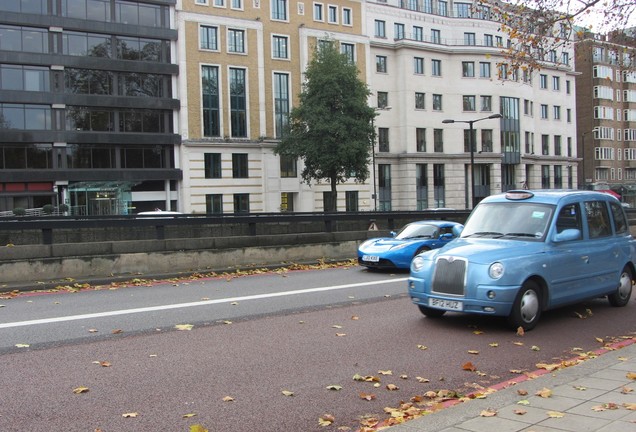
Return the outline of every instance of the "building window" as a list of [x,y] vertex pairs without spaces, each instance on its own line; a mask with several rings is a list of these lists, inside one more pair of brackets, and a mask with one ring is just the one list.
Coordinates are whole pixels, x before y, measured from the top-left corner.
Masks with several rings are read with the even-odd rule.
[[487,46],[491,47],[494,46],[493,39],[493,35],[489,34],[485,34],[484,37],[484,45]]
[[250,213],[249,204],[249,194],[245,193],[239,194],[233,194],[234,213]]
[[432,70],[431,72],[432,76],[441,76],[442,74],[441,68],[442,68],[441,60],[439,60],[433,59],[431,64],[432,66]]
[[431,32],[431,42],[435,44],[441,44],[441,31],[436,29],[432,29]]
[[243,30],[232,29],[228,29],[227,33],[228,41],[228,52],[235,53],[245,53],[245,31]]
[[555,135],[554,138],[554,154],[557,156],[561,156],[562,154],[562,143],[561,136],[559,135]]
[[542,146],[542,155],[549,155],[549,136],[547,135],[543,135],[541,136]]
[[388,92],[384,92],[378,91],[377,94],[377,107],[383,109],[387,107],[388,105]]
[[541,119],[548,119],[548,105],[545,104],[541,104]]
[[391,166],[388,164],[378,164],[378,175],[379,197],[379,206],[378,210],[383,211],[391,211]]
[[232,153],[232,164],[233,178],[248,178],[248,154],[244,153]]
[[480,96],[481,106],[481,111],[492,111],[492,96]]
[[203,24],[200,28],[200,48],[207,50],[218,50],[218,28],[213,26],[203,26]]
[[475,75],[474,62],[468,61],[466,62],[462,62],[462,77],[474,77]]
[[289,75],[285,73],[275,73],[273,78],[274,82],[274,93],[275,115],[275,130],[276,138],[281,138],[283,135],[287,126],[290,109],[289,82]]
[[345,191],[345,211],[350,212],[355,212],[359,211],[358,200],[358,191]]
[[324,21],[323,12],[323,4],[319,3],[314,3],[313,11],[314,11],[313,15],[313,19],[316,21]]
[[480,77],[483,78],[490,78],[491,76],[491,63],[489,62],[480,62]]
[[350,63],[354,63],[355,61],[355,45],[353,44],[345,43],[341,43],[340,49],[342,54],[345,54]]
[[405,28],[404,24],[400,23],[395,23],[394,26],[394,36],[395,40],[401,40],[405,38]]
[[418,109],[425,109],[425,93],[416,92],[415,95],[415,108]]
[[338,22],[338,11],[337,6],[329,5],[328,8],[328,22],[332,24],[337,24]]
[[[0,89],[5,90],[35,91],[42,92],[48,92],[50,88],[50,83],[49,79],[51,74],[49,68],[33,66],[28,66],[0,64]],[[65,91],[69,93],[82,94],[104,94],[108,95],[112,94],[112,73],[105,71],[88,71],[77,69],[65,68],[64,72],[67,85]]]
[[222,178],[221,161],[221,153],[204,153],[204,166],[205,178]]
[[561,107],[559,106],[554,106],[553,108],[554,120],[560,120],[561,118]]
[[230,68],[230,98],[231,120],[231,137],[247,137],[246,101],[246,83],[245,79],[246,73],[245,69]]
[[434,207],[441,208],[446,207],[445,200],[445,188],[444,165],[442,164],[433,164],[433,175],[434,197]]
[[426,128],[416,128],[416,148],[417,152],[426,152]]
[[379,152],[389,152],[389,129],[387,128],[378,128],[378,146]]
[[385,38],[386,36],[386,25],[385,21],[377,20],[375,20],[375,35],[376,37]]
[[342,24],[347,26],[351,26],[352,24],[352,10],[349,8],[344,8],[343,6],[342,11]]
[[427,168],[427,164],[416,164],[416,194],[417,210],[423,210],[428,208],[428,187]]
[[469,96],[464,96],[462,97],[463,103],[463,111],[476,111],[476,97],[473,95],[467,95]]
[[222,214],[223,212],[222,194],[206,194],[206,214]]
[[297,177],[297,160],[296,158],[284,155],[280,155],[280,162],[281,178],[293,178]]
[[376,71],[380,73],[386,73],[387,71],[387,57],[385,56],[376,56]]
[[414,26],[413,29],[413,39],[417,41],[423,41],[423,28],[418,26]]
[[442,109],[442,95],[438,94],[433,94],[432,99],[433,104],[432,109],[435,111],[441,111]]
[[272,0],[271,7],[271,18],[274,20],[282,20],[284,21],[288,19],[287,14],[287,0]]
[[464,44],[467,45],[472,46],[476,45],[476,42],[475,33],[471,33],[467,32],[465,33],[464,34]]
[[493,152],[493,130],[491,129],[483,129],[481,132],[481,151],[484,152]]
[[233,9],[242,10],[243,8],[242,0],[231,0],[231,8]]
[[472,147],[473,153],[476,149],[476,130],[472,128],[472,137],[471,134],[471,129],[464,129],[463,134],[464,152],[469,153],[471,150],[471,140],[472,142]]
[[438,153],[442,153],[444,152],[443,147],[443,130],[441,129],[434,129],[434,152]]
[[424,74],[424,58],[418,57],[414,57],[414,73],[417,74]]
[[273,58],[282,59],[288,59],[288,37],[284,36],[272,36],[272,54]]
[[285,192],[281,192],[281,200],[280,211],[283,212],[293,212],[294,210],[294,193]]
[[559,91],[560,89],[560,77],[556,76],[553,76],[553,90],[555,91]]
[[210,66],[202,66],[202,97],[203,119],[203,133],[205,137],[216,137],[220,136],[219,98],[218,85],[218,67]]
[[542,172],[541,182],[543,190],[544,189],[549,189],[550,187],[550,166],[546,165],[541,165]]
[[547,75],[545,74],[540,74],[540,88],[542,89],[546,89],[548,88],[547,79]]

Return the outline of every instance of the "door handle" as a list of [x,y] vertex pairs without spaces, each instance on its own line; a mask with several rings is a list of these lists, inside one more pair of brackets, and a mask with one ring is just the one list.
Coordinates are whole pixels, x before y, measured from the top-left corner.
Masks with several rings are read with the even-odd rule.
[[581,256],[581,259],[587,263],[589,263],[589,256]]

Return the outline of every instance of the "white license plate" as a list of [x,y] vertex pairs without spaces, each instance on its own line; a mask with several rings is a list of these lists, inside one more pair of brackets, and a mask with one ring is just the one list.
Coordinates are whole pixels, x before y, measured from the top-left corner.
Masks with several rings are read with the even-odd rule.
[[459,311],[463,311],[463,305],[462,301],[448,300],[433,298],[429,298],[429,306],[431,307],[443,309],[448,310]]
[[363,255],[362,259],[363,261],[374,262],[379,262],[380,258],[379,256],[375,256]]

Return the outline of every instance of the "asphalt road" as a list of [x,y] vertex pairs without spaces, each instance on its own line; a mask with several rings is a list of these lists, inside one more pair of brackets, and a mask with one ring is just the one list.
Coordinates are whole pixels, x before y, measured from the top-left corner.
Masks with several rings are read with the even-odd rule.
[[[383,410],[432,390],[448,389],[465,393],[536,369],[536,363],[554,363],[597,348],[618,337],[633,337],[636,333],[636,306],[633,299],[626,308],[613,308],[601,299],[546,313],[536,329],[520,337],[501,320],[450,313],[438,321],[424,318],[406,296],[406,274],[374,273],[355,267],[349,268],[255,275],[227,280],[223,278],[94,291],[25,296],[0,301],[0,431],[147,431],[186,432],[196,423],[217,432],[334,431],[345,426],[357,430],[364,415],[386,418]],[[336,421],[331,426],[319,427],[319,417],[330,413]],[[377,378],[380,382],[353,380],[354,375]],[[464,370],[469,361],[476,370]]]

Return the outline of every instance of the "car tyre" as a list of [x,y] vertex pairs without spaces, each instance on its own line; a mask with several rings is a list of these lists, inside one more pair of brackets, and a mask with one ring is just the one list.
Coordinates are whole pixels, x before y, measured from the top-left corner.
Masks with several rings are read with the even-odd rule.
[[512,307],[512,310],[508,318],[510,324],[514,329],[521,327],[526,331],[531,330],[536,326],[541,316],[542,306],[541,292],[539,286],[534,281],[526,281],[519,291]]
[[427,307],[428,306],[418,305],[420,312],[428,318],[439,318],[443,316],[446,312],[445,310]]
[[633,278],[632,272],[630,268],[626,266],[622,271],[619,280],[619,284],[617,289],[613,294],[608,295],[608,299],[611,306],[618,307],[622,307],[628,304],[632,292]]
[[430,249],[432,248],[425,246],[423,246],[419,248],[414,255],[414,257],[418,255],[423,252],[432,250]]

